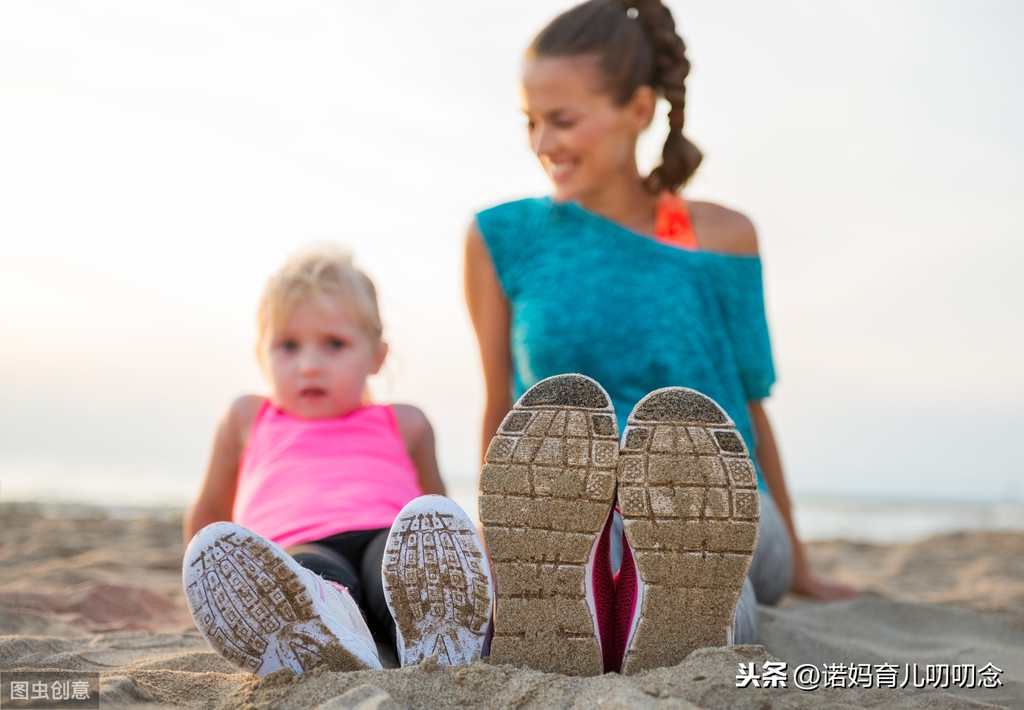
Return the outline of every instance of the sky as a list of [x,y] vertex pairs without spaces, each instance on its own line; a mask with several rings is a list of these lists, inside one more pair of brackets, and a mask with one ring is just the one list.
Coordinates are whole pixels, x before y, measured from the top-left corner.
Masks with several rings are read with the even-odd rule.
[[[344,243],[377,283],[391,355],[372,387],[377,399],[417,404],[434,423],[442,472],[450,482],[471,487],[478,469],[483,380],[462,291],[462,240],[475,211],[506,200],[548,193],[547,180],[528,148],[517,90],[522,51],[533,36],[565,3],[531,0],[513,3],[171,2],[16,2],[0,5],[0,498],[185,505],[199,489],[216,423],[234,396],[267,392],[253,355],[256,301],[267,276],[294,250],[315,240]],[[1012,1],[670,1],[693,66],[688,84],[686,134],[705,151],[704,164],[684,194],[742,210],[758,228],[778,381],[768,404],[792,493],[1024,501],[1024,399],[1021,266],[1024,262],[1024,97],[1024,6]],[[663,136],[656,125],[640,144],[641,167],[652,166]]]

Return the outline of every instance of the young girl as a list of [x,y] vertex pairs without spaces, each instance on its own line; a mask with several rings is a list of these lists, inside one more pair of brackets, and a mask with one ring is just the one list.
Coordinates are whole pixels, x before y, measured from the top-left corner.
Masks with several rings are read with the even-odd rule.
[[[763,403],[775,379],[764,309],[756,231],[744,215],[714,203],[683,200],[678,193],[699,166],[702,153],[683,135],[685,82],[690,66],[669,10],[657,0],[590,0],[555,18],[533,41],[523,62],[522,91],[530,144],[553,185],[553,196],[503,204],[479,213],[466,240],[466,297],[482,355],[486,389],[483,437],[485,448],[514,400],[545,378],[563,373],[583,373],[606,388],[619,432],[627,433],[626,416],[648,393],[670,385],[693,388],[718,403],[750,450],[760,491],[760,534],[749,577],[759,602],[774,603],[788,590],[827,600],[855,595],[850,587],[815,574],[796,535],[781,465]],[[660,164],[647,176],[640,175],[636,159],[637,136],[653,121],[659,96],[667,100],[669,130]],[[551,658],[526,646],[507,653],[503,623],[521,617],[503,614],[503,564],[496,556],[484,519],[485,535],[499,581],[493,656],[550,668]],[[611,668],[676,663],[687,650],[685,643],[632,664],[620,638]],[[756,636],[756,607],[749,595],[740,604],[735,639],[752,642]],[[677,613],[681,602],[671,599],[659,605],[647,609],[656,616]],[[627,605],[626,627],[643,625],[643,607]],[[624,508],[627,548],[635,544],[630,517]],[[587,533],[594,537],[604,530],[598,514]],[[636,559],[640,581],[655,574]],[[647,625],[683,623],[669,618],[656,618]],[[520,528],[543,528],[539,521],[520,521]],[[623,505],[622,470],[618,471],[619,503]],[[622,537],[613,531],[612,546]]]
[[185,515],[184,533],[189,545],[184,567],[186,594],[198,627],[216,650],[241,666],[261,675],[287,666],[298,673],[324,661],[336,668],[381,667],[362,614],[382,641],[396,640],[401,662],[410,663],[437,652],[442,662],[467,662],[480,653],[490,613],[490,579],[481,544],[466,515],[447,499],[436,461],[432,428],[421,410],[408,405],[369,404],[366,379],[380,369],[387,353],[373,284],[339,248],[321,247],[295,255],[268,282],[259,307],[257,357],[271,385],[270,397],[247,395],[234,402],[218,427],[207,474],[199,496]]

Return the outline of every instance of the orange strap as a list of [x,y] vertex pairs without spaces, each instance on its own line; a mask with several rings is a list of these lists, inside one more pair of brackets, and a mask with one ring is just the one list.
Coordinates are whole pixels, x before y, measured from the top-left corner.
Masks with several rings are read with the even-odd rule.
[[688,250],[697,250],[697,243],[693,230],[686,204],[682,197],[673,193],[666,191],[660,195],[657,207],[655,233],[655,239],[660,242]]

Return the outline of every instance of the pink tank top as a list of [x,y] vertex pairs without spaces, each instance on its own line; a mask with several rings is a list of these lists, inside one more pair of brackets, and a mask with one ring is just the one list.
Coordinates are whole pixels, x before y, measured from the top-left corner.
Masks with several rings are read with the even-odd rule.
[[259,409],[241,458],[232,520],[285,547],[321,539],[343,532],[390,527],[404,505],[422,494],[415,467],[405,447],[391,406],[365,406],[341,418],[306,420],[283,413],[268,400]]

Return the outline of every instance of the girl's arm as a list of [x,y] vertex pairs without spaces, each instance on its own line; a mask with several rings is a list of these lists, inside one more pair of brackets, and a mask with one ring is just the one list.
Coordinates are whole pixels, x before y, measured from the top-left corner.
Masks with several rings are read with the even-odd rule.
[[250,395],[241,397],[233,403],[218,425],[205,479],[197,499],[185,513],[183,531],[186,546],[199,530],[214,522],[230,520],[235,496],[239,463],[248,433],[264,398]]
[[424,494],[446,495],[445,487],[440,475],[436,458],[434,433],[429,421],[422,411],[412,405],[392,405],[398,427],[413,463],[419,475],[418,482]]
[[755,454],[759,463],[767,485],[784,521],[792,546],[794,557],[794,573],[790,591],[827,601],[846,599],[859,595],[858,591],[840,581],[818,575],[812,570],[804,547],[798,538],[792,517],[792,508],[786,487],[780,458],[766,411],[760,401],[751,400],[748,404],[757,443]]
[[481,458],[512,404],[510,388],[512,367],[509,334],[510,319],[508,302],[496,275],[489,252],[475,224],[469,228],[466,240],[464,281],[467,306],[477,336],[484,373],[486,397],[483,420]]

